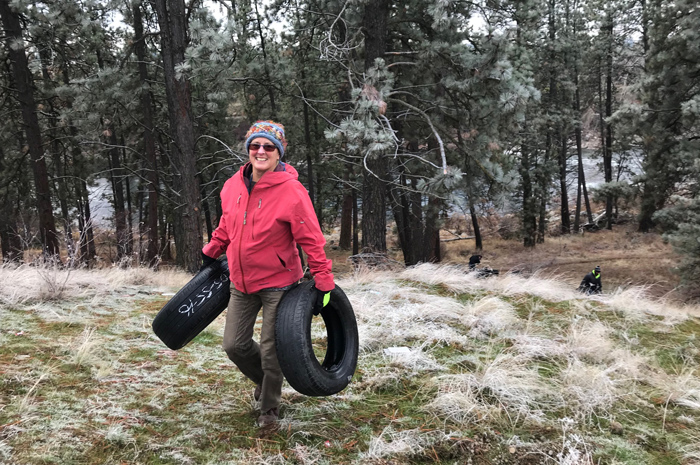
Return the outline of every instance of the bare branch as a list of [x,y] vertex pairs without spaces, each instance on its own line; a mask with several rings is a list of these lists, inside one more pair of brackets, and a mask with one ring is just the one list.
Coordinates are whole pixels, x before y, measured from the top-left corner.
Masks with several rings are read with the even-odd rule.
[[423,116],[426,121],[429,125],[439,144],[442,163],[443,174],[447,175],[447,167],[446,156],[442,139],[437,131],[434,126],[429,116],[422,110],[404,101],[397,99],[387,99],[393,102],[398,103],[407,107],[418,113]]

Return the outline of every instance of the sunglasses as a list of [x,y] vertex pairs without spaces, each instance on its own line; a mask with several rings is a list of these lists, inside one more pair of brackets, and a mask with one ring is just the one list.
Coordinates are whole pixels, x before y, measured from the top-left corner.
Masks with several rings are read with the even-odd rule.
[[249,146],[249,151],[257,152],[262,147],[266,153],[271,153],[278,148],[275,145],[267,144],[262,145],[258,143],[251,143]]

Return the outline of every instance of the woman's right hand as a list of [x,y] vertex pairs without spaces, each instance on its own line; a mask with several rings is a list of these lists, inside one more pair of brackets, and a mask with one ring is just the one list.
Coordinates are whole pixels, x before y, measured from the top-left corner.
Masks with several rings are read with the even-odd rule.
[[209,257],[202,252],[202,265],[200,268],[199,272],[203,271],[207,267],[217,261],[215,260],[217,259]]

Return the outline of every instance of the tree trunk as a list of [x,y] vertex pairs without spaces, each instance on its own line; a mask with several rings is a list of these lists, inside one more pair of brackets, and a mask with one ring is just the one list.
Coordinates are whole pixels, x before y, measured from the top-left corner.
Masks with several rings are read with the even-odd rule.
[[[126,242],[126,252],[129,257],[133,254],[133,215],[131,189],[129,177],[122,167],[122,171],[124,174],[123,183],[125,191],[125,204],[126,209],[125,213],[126,217],[126,231],[127,235]],[[121,166],[127,166],[128,161],[123,133],[120,138],[121,152]],[[121,118],[120,121],[120,127],[121,125]]]
[[533,194],[532,181],[530,171],[531,165],[529,149],[524,142],[521,146],[521,154],[520,173],[522,181],[523,209],[523,245],[526,247],[535,247],[536,243],[536,231],[537,227],[536,216],[536,200]]
[[167,261],[172,259],[171,247],[170,240],[171,236],[172,224],[168,220],[169,215],[165,213],[165,208],[161,208],[160,231],[161,235],[160,242],[161,249],[159,253],[162,260]]
[[[426,245],[422,239],[423,235],[423,215],[420,194],[408,191],[404,165],[400,161],[393,169],[398,173],[397,186],[393,186],[391,190],[391,207],[396,225],[399,244],[403,253],[405,266],[411,266],[416,264],[420,261],[426,261],[423,257],[426,253]],[[413,146],[418,144],[410,140],[408,149],[413,151]]]
[[322,176],[321,172],[317,170],[315,176],[315,183],[317,187],[316,192],[316,203],[317,205],[315,210],[317,215],[317,219],[322,230],[324,225],[324,219],[322,205],[324,204],[323,191],[321,188],[322,186]]
[[352,233],[353,237],[352,254],[356,256],[359,252],[359,230],[358,225],[357,190],[352,188],[352,200],[353,204],[352,209]]
[[374,176],[382,176],[386,171],[386,160],[381,156],[368,159],[367,164],[369,172],[365,173],[364,178],[362,198],[362,248],[364,252],[370,252],[385,253],[387,249],[386,244],[386,185],[383,178],[379,179]]
[[[542,167],[538,173],[538,187],[540,192],[539,205],[537,210],[539,218],[537,226],[536,243],[544,243],[547,223],[547,205],[550,181],[548,173],[549,155],[550,153],[548,149],[544,151],[544,159],[542,162]],[[549,141],[547,144],[548,148],[551,144]]]
[[141,84],[140,99],[140,104],[143,117],[143,136],[146,159],[146,177],[148,181],[148,208],[147,212],[148,226],[148,242],[146,258],[150,265],[154,265],[158,252],[158,186],[159,182],[156,146],[153,118],[153,105],[151,93],[149,89],[149,80],[146,59],[147,54],[146,45],[143,29],[143,22],[141,10],[141,5],[135,2],[133,6],[134,26],[135,35],[134,40],[134,48],[138,62],[139,79]]
[[441,261],[442,255],[439,233],[440,229],[440,221],[439,216],[442,205],[442,200],[437,197],[430,196],[428,200],[428,207],[425,216],[425,228],[423,236],[428,249],[424,256],[426,258],[419,260],[422,261],[435,263]]
[[561,215],[561,234],[568,234],[571,232],[569,204],[567,186],[567,138],[563,130],[561,136],[561,149],[559,158],[561,203],[560,213]]
[[51,155],[56,176],[53,178],[54,190],[58,195],[64,232],[64,241],[66,245],[69,260],[73,260],[75,252],[73,248],[71,223],[69,218],[67,178],[62,157],[62,146],[57,133],[58,127],[57,111],[55,107],[55,94],[53,90],[55,86],[48,69],[50,65],[49,46],[40,43],[40,49],[39,54],[41,63],[42,77],[46,87],[51,89],[50,95],[47,99],[50,109],[48,118]]
[[[654,213],[657,211],[657,205],[655,196],[643,194],[642,196],[640,210],[638,231],[646,233],[654,229],[655,223],[652,218]],[[650,183],[646,183],[645,190],[650,187]]]
[[207,232],[208,242],[212,240],[213,229],[214,231],[211,215],[209,200],[204,189],[204,183],[200,181],[201,191],[202,203],[202,207],[205,219],[205,224]]
[[110,169],[110,178],[113,194],[112,203],[114,210],[114,217],[116,232],[116,243],[117,247],[116,260],[119,263],[124,257],[128,255],[128,238],[124,191],[124,182],[125,175],[121,165],[120,156],[120,152],[114,123],[109,120],[105,122],[105,131],[107,142],[110,147],[108,153],[108,158]]
[[[21,263],[23,256],[21,239],[17,232],[17,221],[16,208],[14,207],[17,196],[16,190],[12,187],[12,183],[6,182],[4,192],[0,197],[0,218],[3,218],[0,222],[0,246],[2,250],[2,255],[3,263]],[[6,168],[4,162],[4,150],[0,144],[0,174],[4,173]]]
[[548,123],[546,138],[546,147],[544,160],[541,171],[539,169],[539,182],[540,200],[537,243],[544,243],[547,224],[547,209],[548,197],[551,179],[549,172],[549,161],[560,158],[555,155],[559,132],[561,131],[561,124],[560,117],[557,106],[558,100],[558,92],[557,71],[556,66],[557,56],[555,48],[556,35],[555,8],[555,0],[549,0],[548,27],[549,47],[551,51],[549,58],[549,89],[547,101]]
[[266,87],[270,101],[271,115],[273,119],[277,119],[277,111],[274,90],[271,77],[266,49],[266,43],[262,27],[260,15],[258,9],[258,1],[254,1],[257,23],[257,27],[263,59],[264,70],[267,83],[266,82]]
[[[366,251],[385,253],[387,249],[386,244],[386,180],[387,165],[384,154],[375,154],[367,157],[367,168],[369,172],[364,172],[362,200],[362,247]],[[363,20],[363,31],[365,35],[365,70],[367,71],[374,66],[375,59],[383,57],[387,49],[388,35],[388,29],[387,25],[391,3],[387,0],[376,0],[365,5]]]
[[[578,233],[580,229],[580,219],[581,207],[582,189],[580,177],[577,177],[577,186],[576,207],[574,221],[573,232]],[[579,168],[580,171],[580,165]]]
[[87,184],[85,180],[76,178],[75,185],[76,196],[78,201],[80,240],[79,239],[81,255],[80,260],[85,261],[89,264],[93,263],[96,257],[96,246],[94,237],[93,222],[90,209],[89,200],[89,194],[87,188]]
[[666,157],[668,153],[658,148],[654,148],[648,150],[647,159],[644,164],[646,175],[641,200],[639,219],[639,232],[650,232],[656,225],[653,216],[656,212],[665,206],[666,200],[672,191],[673,186],[677,180],[669,173],[666,165],[668,161]]
[[17,219],[13,208],[11,202],[5,202],[0,207],[0,212],[3,216],[3,220],[0,224],[0,246],[2,249],[2,257],[3,263],[21,263],[23,256],[20,237],[17,233]]
[[[533,166],[531,148],[528,144],[528,128],[524,127],[520,135],[521,139],[520,144],[521,153],[519,171],[522,181],[522,225],[523,243],[525,247],[535,247],[536,243],[536,230],[537,226],[536,217],[537,210],[533,190],[533,181],[531,171]],[[527,31],[532,27],[531,22],[531,15],[525,2],[516,2],[514,5],[514,17],[516,24],[516,39],[517,49],[524,51],[530,48],[531,46],[524,37],[523,31]],[[529,61],[525,60],[519,65],[529,70],[531,64]]]
[[349,250],[352,245],[352,225],[353,203],[353,188],[350,184],[352,165],[347,164],[343,174],[344,184],[344,190],[342,202],[339,247],[343,250]]
[[[607,119],[612,116],[612,88],[613,44],[613,23],[612,14],[608,12],[607,17],[608,22],[606,27],[608,43],[606,58],[606,109],[605,114]],[[605,183],[612,182],[612,125],[608,120],[605,125],[606,129],[604,160]],[[609,193],[606,197],[606,217],[607,229],[611,230],[613,221],[613,195]]]
[[[592,212],[585,179],[585,175],[582,157],[582,133],[581,124],[576,125],[575,133],[577,149],[578,167],[578,180],[581,187],[586,209],[588,224],[593,222]],[[578,85],[578,74],[576,74],[575,81],[576,90],[575,93],[575,108],[577,117],[580,118],[581,113],[580,102],[580,93]]]
[[475,240],[475,249],[480,252],[483,248],[482,238],[478,221],[478,217],[477,217],[475,208],[472,201],[470,196],[469,203],[469,207],[470,215],[474,232]]
[[644,68],[646,71],[646,60],[648,56],[649,44],[648,36],[649,22],[649,18],[647,4],[646,0],[641,0],[642,14],[642,40],[644,56]]
[[200,214],[200,197],[196,166],[196,157],[194,147],[194,130],[191,106],[191,92],[190,83],[186,76],[177,77],[175,67],[183,63],[187,40],[187,23],[184,0],[152,0],[157,13],[160,30],[163,64],[171,139],[169,149],[173,163],[173,189],[176,193],[177,204],[173,213],[178,220],[175,224],[176,263],[191,273],[197,272],[201,261],[202,233]]
[[[72,161],[72,174],[74,182],[72,186],[75,196],[78,219],[79,240],[78,246],[79,252],[77,255],[76,260],[91,266],[96,257],[96,247],[94,239],[93,222],[90,211],[89,198],[86,180],[89,175],[86,171],[83,162],[80,142],[78,139],[78,129],[69,119],[67,122],[69,137],[70,152]],[[63,85],[68,86],[70,83],[70,77],[69,70],[65,62],[61,68],[61,73],[63,77]],[[64,100],[65,104],[68,108],[72,108],[72,99]]]
[[[314,146],[311,135],[310,128],[310,123],[308,111],[308,106],[306,102],[302,101],[303,108],[304,128],[304,132],[306,148],[307,172],[307,178],[309,193],[309,195],[316,211],[317,218],[320,218],[320,205],[316,202],[315,187],[313,172],[314,157],[312,155],[312,147]],[[304,78],[302,72],[302,80]]]
[[34,179],[39,221],[40,235],[44,253],[50,256],[59,256],[59,247],[52,207],[47,168],[45,161],[40,129],[35,102],[32,78],[24,48],[17,45],[23,44],[21,24],[18,13],[12,10],[9,0],[0,0],[0,14],[5,32],[8,53],[12,66],[18,100],[20,104],[25,135],[27,139]]
[[[353,219],[355,200],[354,194],[355,188],[351,183],[354,178],[353,165],[347,162],[343,174],[344,183],[340,230],[340,241],[339,245],[342,250],[348,250],[352,247],[353,235]],[[338,91],[338,101],[343,102],[342,108],[346,110],[349,109],[349,103],[351,100],[350,86],[347,82],[343,82]],[[345,41],[345,30],[344,25],[339,28],[340,40]]]

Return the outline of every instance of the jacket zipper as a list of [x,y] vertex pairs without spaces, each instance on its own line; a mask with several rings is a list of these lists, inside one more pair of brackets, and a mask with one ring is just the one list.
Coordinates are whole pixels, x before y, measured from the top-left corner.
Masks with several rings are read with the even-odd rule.
[[[247,210],[250,200],[250,196],[249,194],[244,212],[243,221],[243,226],[241,230],[241,233],[239,237],[238,251],[239,259],[239,268],[241,276],[241,280],[243,285],[243,292],[247,295],[247,288],[245,283],[245,279],[243,271],[242,264],[241,249],[245,226],[247,222]],[[252,188],[251,191],[252,194]],[[239,198],[240,201],[240,195]]]

